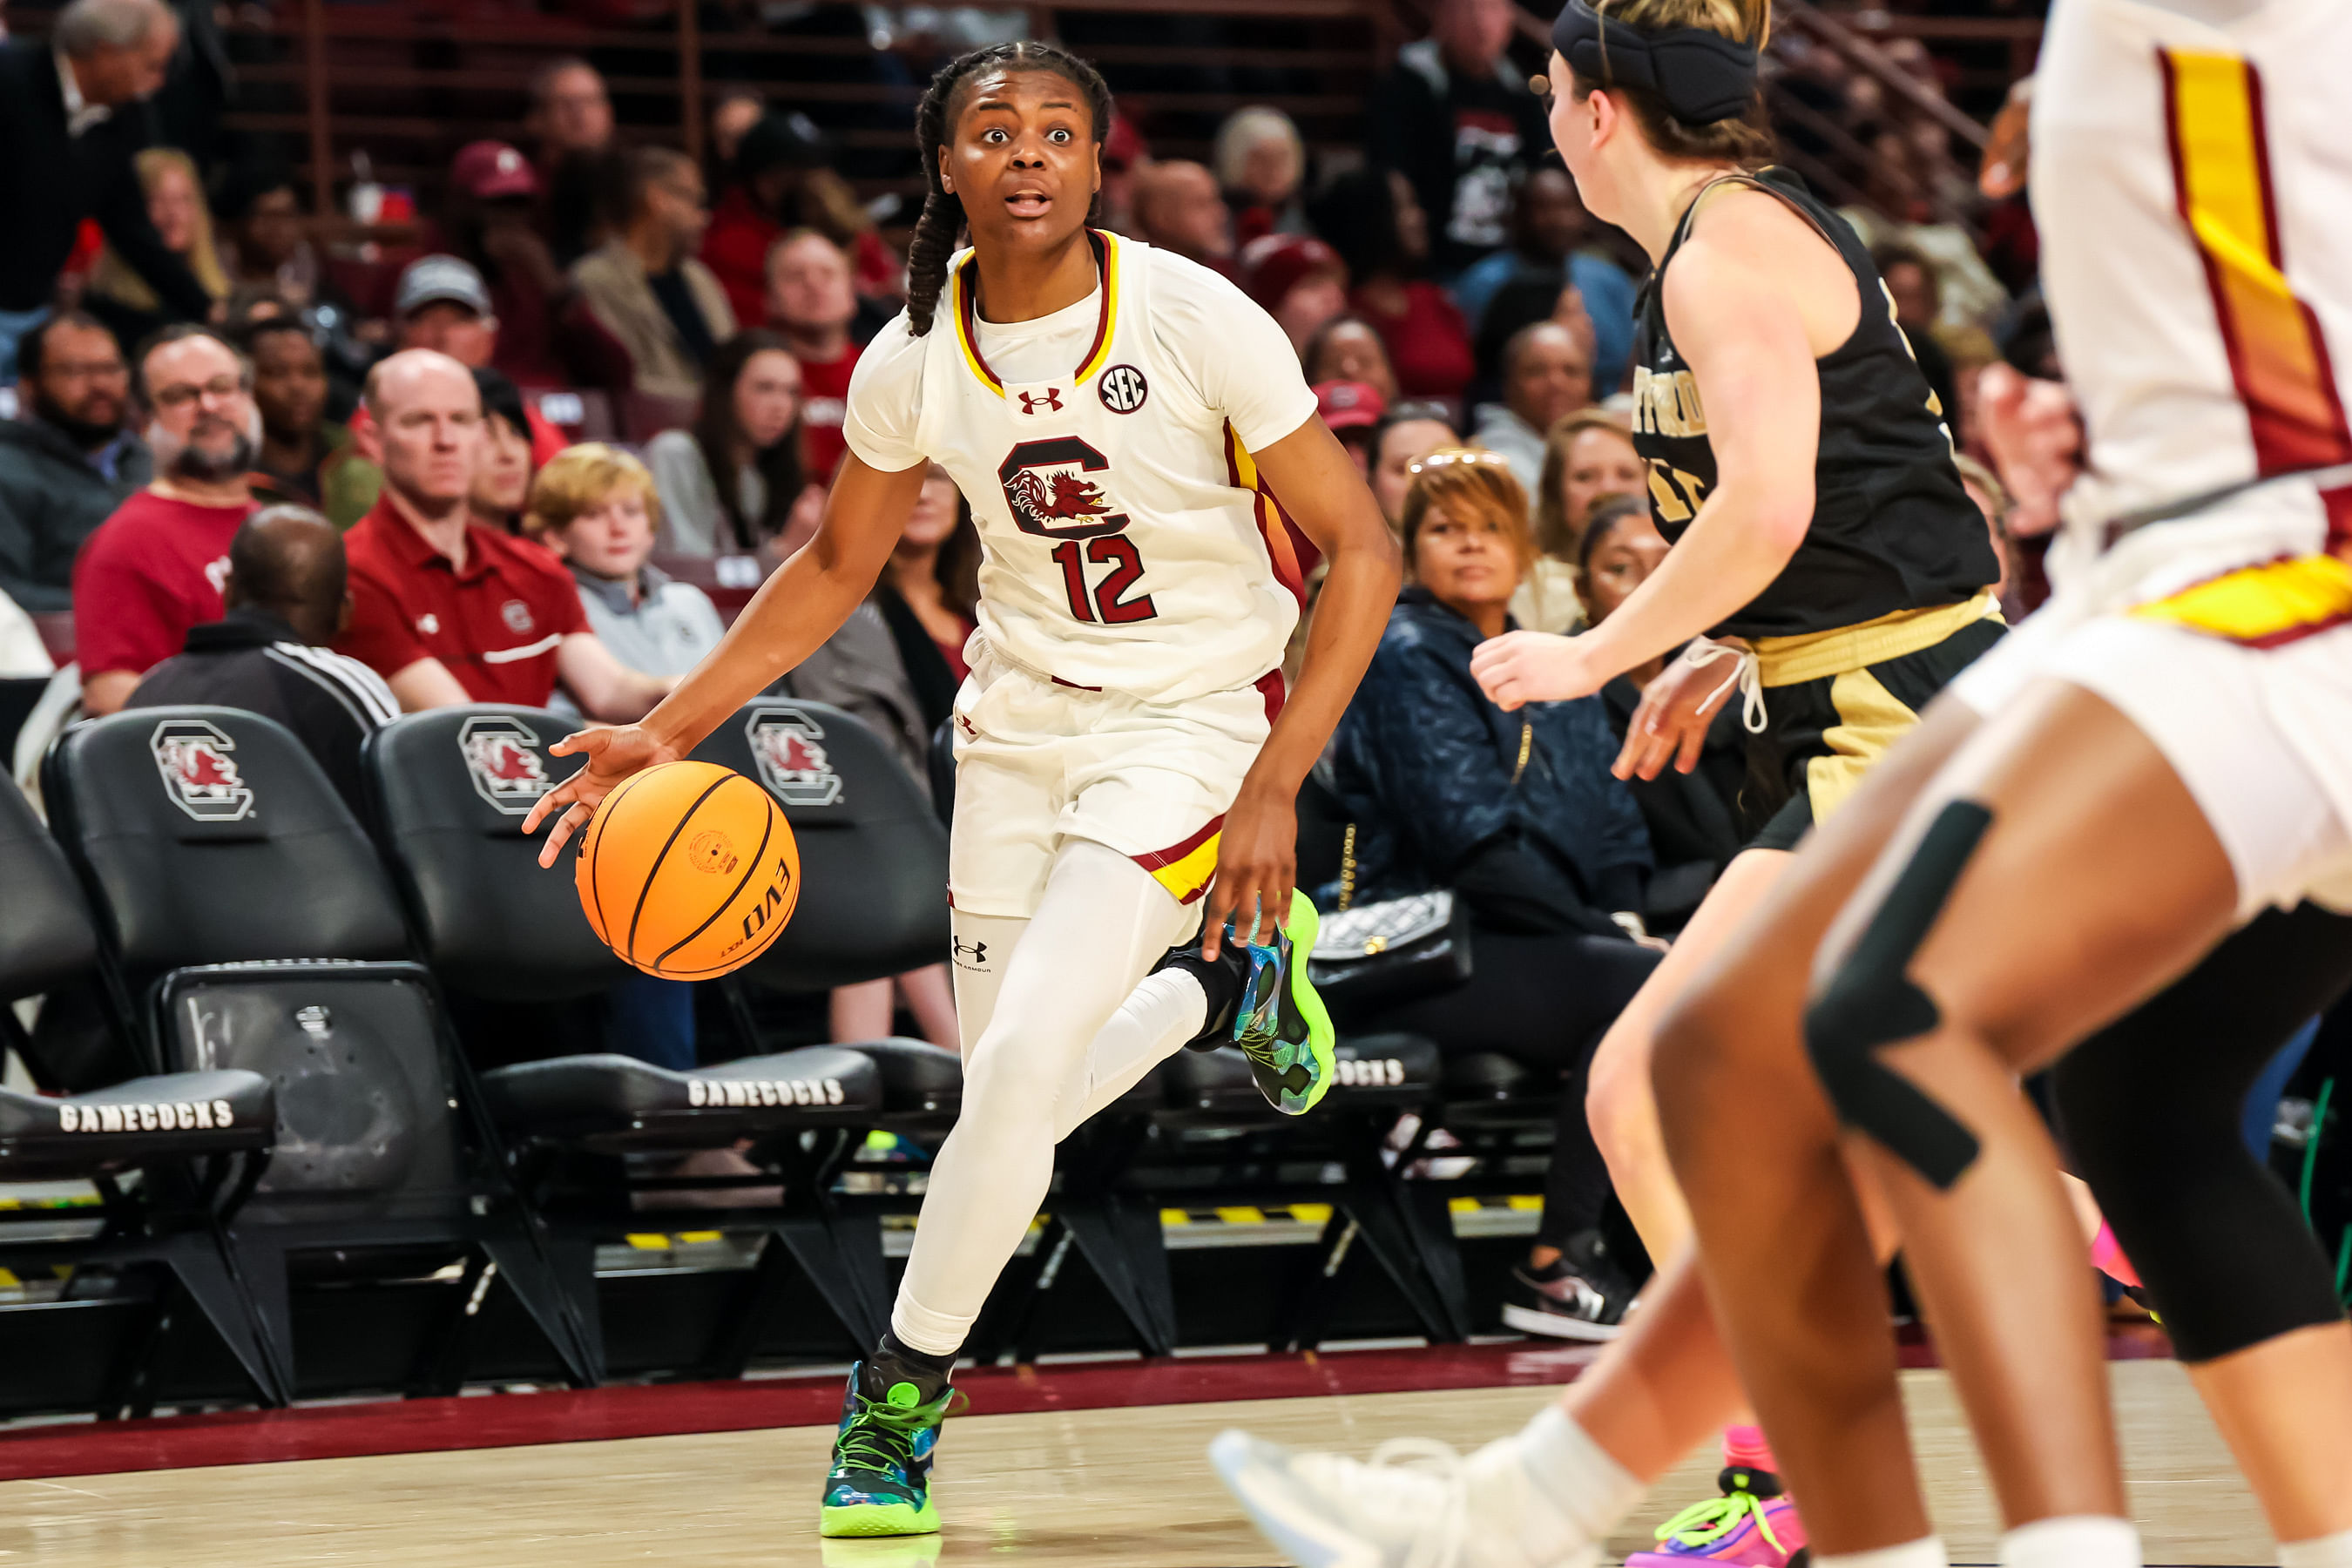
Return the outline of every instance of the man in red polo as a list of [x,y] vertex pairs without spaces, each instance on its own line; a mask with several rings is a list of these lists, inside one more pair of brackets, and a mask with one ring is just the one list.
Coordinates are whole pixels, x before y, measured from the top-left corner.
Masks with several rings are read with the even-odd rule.
[[248,483],[260,434],[249,363],[211,329],[184,324],[167,329],[148,345],[135,369],[137,391],[152,416],[146,434],[154,458],[154,481],[129,497],[89,537],[77,557],[72,582],[78,658],[83,675],[83,707],[93,716],[120,710],[148,669],[180,652],[190,627],[221,619],[229,542],[256,506]]
[[335,647],[377,669],[407,711],[474,701],[544,706],[560,681],[584,712],[599,720],[622,722],[642,717],[675,682],[626,669],[589,630],[576,586],[568,573],[539,545],[471,522],[466,500],[484,435],[479,398],[471,374],[455,359],[429,349],[393,354],[370,374],[364,397],[380,432],[385,483],[377,505],[346,536],[354,615]]

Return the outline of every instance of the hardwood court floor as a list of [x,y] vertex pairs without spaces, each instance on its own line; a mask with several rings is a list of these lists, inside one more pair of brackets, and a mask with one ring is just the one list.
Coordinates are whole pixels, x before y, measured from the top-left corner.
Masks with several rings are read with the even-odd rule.
[[[1425,1434],[1470,1447],[1527,1418],[1546,1395],[1530,1388],[1489,1388],[970,1416],[950,1424],[937,1486],[949,1533],[927,1542],[820,1542],[814,1535],[814,1497],[830,1431],[801,1427],[0,1482],[0,1568],[57,1564],[187,1568],[278,1568],[281,1565],[398,1564],[400,1568],[571,1568],[654,1562],[687,1568],[823,1564],[826,1568],[930,1568],[934,1564],[1083,1564],[1092,1568],[1259,1568],[1278,1560],[1239,1516],[1201,1458],[1211,1435],[1238,1424],[1282,1439],[1364,1451],[1391,1435]],[[2257,1512],[2179,1366],[2149,1360],[2112,1365],[2136,1510],[2152,1564],[2258,1564],[2274,1560]],[[1943,1373],[1920,1370],[1904,1375],[1934,1508],[1956,1563],[1990,1563],[1994,1524],[1979,1467]],[[1635,1549],[1663,1515],[1710,1491],[1717,1458],[1701,1451],[1669,1478],[1613,1552]]]

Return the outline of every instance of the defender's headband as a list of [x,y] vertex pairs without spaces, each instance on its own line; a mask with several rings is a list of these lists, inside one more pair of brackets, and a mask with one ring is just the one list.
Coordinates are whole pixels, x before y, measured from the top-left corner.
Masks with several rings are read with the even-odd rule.
[[1570,0],[1552,30],[1553,45],[1578,75],[1602,86],[1631,85],[1655,89],[1676,119],[1687,124],[1708,123],[1738,115],[1754,100],[1759,59],[1757,48],[1701,28],[1648,30],[1603,17],[1585,0]]

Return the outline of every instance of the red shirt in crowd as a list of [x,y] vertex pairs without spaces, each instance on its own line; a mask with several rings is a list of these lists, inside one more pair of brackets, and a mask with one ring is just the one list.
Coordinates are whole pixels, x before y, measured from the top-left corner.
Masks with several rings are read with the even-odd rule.
[[[787,230],[759,206],[740,185],[729,189],[715,205],[699,256],[719,281],[740,324],[766,321],[766,266],[770,247]],[[861,294],[880,298],[898,291],[902,264],[881,237],[869,229],[857,234],[850,246],[854,288]]]
[[1446,291],[1427,280],[1404,283],[1405,306],[1402,314],[1390,315],[1380,310],[1366,291],[1359,290],[1352,300],[1353,308],[1372,324],[1386,344],[1402,396],[1458,399],[1476,374],[1468,322]]
[[467,525],[466,564],[459,570],[407,521],[388,492],[345,536],[353,611],[352,623],[334,648],[371,666],[387,679],[424,658],[438,658],[475,700],[543,707],[554,692],[558,649],[565,635],[590,630],[577,588],[570,574],[541,545],[475,524]]
[[799,358],[803,377],[802,419],[804,453],[811,482],[829,484],[847,447],[842,431],[851,378],[859,356],[859,345],[850,339],[837,358],[825,363],[804,357]]
[[189,628],[222,619],[229,544],[239,525],[257,509],[251,502],[225,506],[199,505],[143,489],[129,497],[87,541],[77,558],[72,581],[77,656],[85,676],[113,670],[144,671],[181,652]]
[[951,641],[934,640],[954,679],[960,684],[970,675],[970,668],[964,657],[964,649],[973,625],[963,617],[958,616],[962,631]]

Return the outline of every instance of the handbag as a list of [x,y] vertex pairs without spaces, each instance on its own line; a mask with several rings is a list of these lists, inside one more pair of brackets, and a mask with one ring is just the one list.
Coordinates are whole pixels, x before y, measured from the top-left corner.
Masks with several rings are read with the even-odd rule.
[[[1410,999],[1462,984],[1474,973],[1467,907],[1451,889],[1434,889],[1361,905],[1355,905],[1357,824],[1350,822],[1344,832],[1338,909],[1322,920],[1308,964],[1309,980],[1332,1005],[1349,1010]],[[1514,788],[1525,772],[1532,749],[1532,723],[1523,719],[1517,759],[1510,779]]]

